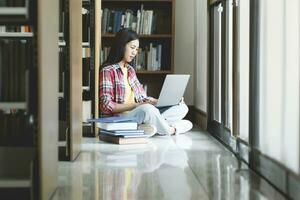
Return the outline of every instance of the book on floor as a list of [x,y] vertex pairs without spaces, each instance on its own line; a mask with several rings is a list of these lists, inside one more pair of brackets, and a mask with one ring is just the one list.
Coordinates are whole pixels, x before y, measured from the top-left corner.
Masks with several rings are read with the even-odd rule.
[[110,131],[115,130],[136,130],[138,126],[137,121],[138,120],[134,117],[115,116],[111,117],[107,117],[94,119],[89,119],[86,121],[91,122],[95,122],[98,128]]
[[110,131],[117,130],[137,130],[138,125],[137,122],[123,122],[111,123],[99,122],[96,124],[98,128]]
[[139,137],[127,138],[115,136],[108,135],[106,134],[101,133],[99,134],[99,138],[101,141],[110,142],[108,143],[123,144],[143,144],[147,143],[147,139],[144,137]]
[[93,119],[89,119],[86,121],[90,122],[94,122],[109,123],[113,123],[128,122],[137,122],[137,119],[134,117],[130,117],[118,116],[114,116],[112,117],[106,117]]
[[108,135],[124,137],[135,137],[133,136],[140,137],[144,136],[146,137],[144,133],[144,130],[117,130],[109,131],[101,129],[100,130],[100,134],[103,133]]
[[115,137],[126,138],[147,138],[147,135],[144,134],[140,135],[113,135],[109,133],[105,132],[101,132],[100,134],[111,136]]

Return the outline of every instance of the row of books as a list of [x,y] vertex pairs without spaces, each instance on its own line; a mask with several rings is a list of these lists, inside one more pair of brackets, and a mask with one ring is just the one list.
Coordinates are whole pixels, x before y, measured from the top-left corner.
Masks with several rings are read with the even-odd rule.
[[27,112],[20,110],[12,110],[8,112],[0,111],[0,146],[13,146],[15,145],[28,146],[32,145],[33,141],[33,137],[32,133],[33,133],[32,127],[30,124],[30,116],[25,113]]
[[9,0],[1,0],[0,3],[0,7],[24,7],[26,4],[25,0],[13,0],[15,1]]
[[[66,62],[67,57],[67,53],[66,48],[62,47],[60,47],[59,50],[59,90],[61,93],[64,89],[63,88],[65,83],[63,82],[67,81],[65,75],[66,77],[67,64],[67,60]],[[82,48],[82,59],[83,57],[82,64],[83,68],[82,75],[83,86],[89,86],[90,84],[90,61],[90,48]]]
[[[91,62],[90,58],[91,54],[90,49],[89,47],[85,48],[82,48],[82,78],[82,85],[86,87],[90,88],[91,82]],[[92,117],[92,105],[91,94],[89,90],[83,90],[83,94],[82,99],[83,99],[82,104],[82,122],[85,123]],[[89,7],[83,7],[82,10],[82,42],[90,42],[90,34],[91,29],[90,22],[90,14]],[[83,134],[86,130],[88,133],[92,131],[91,130],[87,130],[84,128],[88,126],[84,126],[83,130]]]
[[13,32],[28,33],[34,32],[32,30],[32,27],[30,26],[14,26],[10,25],[8,26],[0,26],[0,33]]
[[[87,8],[83,7],[82,8],[81,12],[82,14],[82,42],[90,42],[90,30],[91,32],[90,25],[90,12]],[[66,12],[65,10],[66,8],[65,4],[66,6],[65,0],[60,0],[59,9],[59,32],[61,33],[65,33],[66,17]]]
[[106,7],[102,12],[102,33],[115,33],[123,27],[124,28],[130,28],[135,31],[139,34],[151,34],[156,32],[156,28],[157,14],[152,10],[144,10],[143,5],[142,3],[141,8],[142,9],[138,9],[135,14],[133,10],[127,9],[126,11],[118,10],[110,10]]
[[59,92],[64,92],[65,90],[66,85],[65,83],[67,80],[67,71],[66,73],[67,67],[67,53],[65,48],[64,47],[60,47],[59,50]]
[[86,123],[88,120],[89,119],[92,117],[92,101],[90,100],[86,100],[88,101],[83,100],[82,103],[82,122]]
[[101,65],[107,60],[111,47],[102,47],[100,53],[100,61]]
[[87,58],[91,57],[91,52],[90,47],[85,47],[83,48],[82,49],[82,58]]
[[85,42],[89,42],[90,40],[90,13],[88,9],[84,8],[82,8],[82,41]]
[[66,99],[67,98],[61,97],[59,99],[59,121],[67,121],[67,119],[68,111],[67,113],[68,107],[68,103]]
[[[69,79],[68,75],[67,54],[67,49],[64,47],[60,47],[59,50],[59,91],[61,94],[58,100],[59,104],[59,115],[60,127],[63,127],[61,122],[65,122],[67,121],[68,111],[68,102],[67,98],[68,94],[67,90],[68,80]],[[61,130],[59,135],[61,135]]]
[[24,40],[11,40],[5,39],[0,41],[0,101],[25,101],[26,97],[26,85],[28,85],[27,79],[28,81],[28,68],[32,66],[32,45],[30,41]]
[[139,130],[136,118],[132,118],[119,116],[115,116],[113,117],[100,118],[98,119],[92,120],[88,120],[88,122],[95,122],[97,123],[97,127],[100,128],[99,137],[100,140],[107,142],[119,144],[140,144],[147,143],[147,135],[144,134],[144,130]]
[[[134,66],[136,70],[140,70],[157,71],[161,70],[162,56],[162,45],[160,44],[156,46],[153,45],[153,43],[150,43],[149,46],[143,47],[145,48],[140,48],[136,57],[133,61],[133,66]],[[102,65],[105,60],[106,60],[109,54],[110,48],[111,47],[105,47],[101,49],[100,61]]]
[[66,4],[65,0],[60,0],[59,3],[59,32],[61,33],[65,33],[65,28],[66,24],[67,24],[65,20],[67,19],[66,10]]
[[83,66],[82,73],[82,85],[85,86],[90,86],[91,78],[90,60],[90,58],[83,58],[82,61],[82,68]]

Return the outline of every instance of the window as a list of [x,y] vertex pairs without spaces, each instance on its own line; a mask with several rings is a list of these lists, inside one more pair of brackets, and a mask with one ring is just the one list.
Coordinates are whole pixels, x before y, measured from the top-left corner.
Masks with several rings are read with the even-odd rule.
[[238,22],[239,30],[239,42],[238,40],[239,46],[238,50],[239,58],[239,64],[238,62],[239,68],[239,137],[244,141],[248,142],[249,134],[249,55],[250,43],[249,45],[250,37],[250,4],[249,0],[244,0],[239,2],[239,24]]
[[289,0],[283,1],[266,0],[260,1],[261,15],[260,21],[261,21],[259,34],[260,38],[260,58],[259,63],[260,85],[259,89],[260,93],[259,106],[260,113],[259,140],[259,147],[262,153],[282,163],[295,172],[299,174],[299,97],[300,93],[299,89],[300,77],[299,54],[300,56],[300,15],[300,4],[298,0]]

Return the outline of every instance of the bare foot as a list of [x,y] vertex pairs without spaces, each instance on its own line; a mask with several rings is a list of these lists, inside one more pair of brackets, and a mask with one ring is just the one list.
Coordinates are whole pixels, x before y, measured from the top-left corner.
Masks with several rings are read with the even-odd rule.
[[174,127],[170,127],[170,132],[171,134],[169,135],[175,135],[176,129]]

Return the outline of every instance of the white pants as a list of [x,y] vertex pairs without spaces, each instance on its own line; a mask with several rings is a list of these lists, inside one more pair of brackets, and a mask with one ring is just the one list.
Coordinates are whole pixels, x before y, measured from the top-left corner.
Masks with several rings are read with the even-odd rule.
[[159,109],[154,106],[150,104],[144,104],[139,106],[125,114],[124,115],[124,116],[135,117],[137,118],[138,124],[143,124],[142,123],[154,125],[157,129],[158,134],[163,135],[169,135],[171,134],[170,129],[170,124],[173,122],[181,120],[185,117],[188,112],[188,108],[186,104],[182,102],[183,103],[181,103],[177,105],[165,108],[159,108]]

